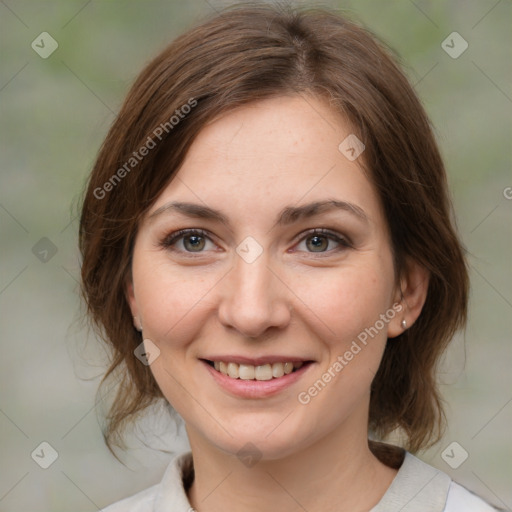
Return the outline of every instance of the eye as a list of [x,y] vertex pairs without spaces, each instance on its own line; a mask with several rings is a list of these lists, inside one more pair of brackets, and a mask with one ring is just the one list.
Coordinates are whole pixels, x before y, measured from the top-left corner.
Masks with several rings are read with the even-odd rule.
[[[163,239],[160,245],[168,250],[188,254],[200,254],[210,250],[215,250],[216,246],[212,240],[208,232],[201,229],[183,229],[170,234]],[[322,228],[316,228],[305,233],[296,247],[301,251],[313,253],[327,253],[338,252],[353,247],[346,237]],[[301,248],[304,243],[305,249]]]
[[[329,252],[336,252],[344,250],[351,247],[350,242],[344,237],[328,230],[316,228],[308,232],[302,237],[301,242],[296,246],[299,247],[304,244],[306,248],[306,252],[320,253]],[[332,248],[333,243],[336,247]]]
[[207,232],[200,229],[184,229],[170,234],[162,241],[161,245],[167,249],[178,252],[193,253],[199,253],[204,252],[205,248],[208,249],[208,243],[212,244],[215,247]]

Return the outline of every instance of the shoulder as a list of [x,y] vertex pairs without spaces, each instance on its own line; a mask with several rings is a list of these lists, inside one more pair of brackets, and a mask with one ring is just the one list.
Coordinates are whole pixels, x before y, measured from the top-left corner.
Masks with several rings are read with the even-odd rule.
[[159,485],[155,485],[132,496],[117,502],[103,509],[103,512],[152,512]]
[[452,481],[449,490],[445,510],[444,512],[458,512],[463,510],[465,512],[495,512],[497,510],[461,485]]
[[444,507],[438,507],[444,512],[495,512],[498,510],[478,496],[460,484],[454,481],[445,473],[436,468],[427,464],[408,452],[405,459],[408,463],[404,465],[408,471],[423,475],[429,478],[428,483],[418,497],[426,491],[433,491],[426,501],[427,502],[438,499],[440,504],[444,501]]
[[414,512],[496,512],[497,510],[461,485],[453,481],[448,474],[426,463],[409,452],[403,452],[403,461],[399,465],[397,475],[380,501],[370,512],[388,512],[392,510],[400,510]]
[[163,476],[161,482],[140,492],[106,507],[102,512],[149,512],[164,511],[187,512],[192,510],[186,494],[185,485],[193,479],[193,461],[191,452],[185,452],[176,456],[172,459]]

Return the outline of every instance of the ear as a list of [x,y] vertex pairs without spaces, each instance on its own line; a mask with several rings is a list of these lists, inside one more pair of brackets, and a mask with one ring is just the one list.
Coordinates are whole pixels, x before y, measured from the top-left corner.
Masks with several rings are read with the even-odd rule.
[[135,297],[135,293],[133,281],[131,274],[131,272],[129,272],[126,278],[125,283],[124,291],[126,299],[130,308],[135,328],[140,331],[142,330],[142,325],[139,316],[139,312],[136,301]]
[[390,322],[388,328],[388,338],[393,338],[399,335],[412,326],[419,316],[424,305],[427,295],[430,275],[428,270],[417,262],[409,258],[406,262],[404,271],[400,279],[400,289],[396,289],[395,300],[395,304],[399,303],[402,309],[394,308],[398,312]]

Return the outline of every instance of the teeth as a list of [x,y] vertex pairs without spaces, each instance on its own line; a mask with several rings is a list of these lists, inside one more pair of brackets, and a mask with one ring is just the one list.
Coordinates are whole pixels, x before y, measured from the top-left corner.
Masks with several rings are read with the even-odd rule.
[[230,362],[227,366],[227,373],[229,377],[236,379],[239,377],[239,365],[235,363]]
[[239,364],[241,365],[239,365],[235,363],[229,363],[234,365],[239,366],[239,375],[240,379],[245,380],[253,380],[255,377],[255,367],[251,365]]
[[270,380],[273,378],[272,371],[272,365],[268,364],[264,364],[266,365],[257,366],[255,369],[255,379],[261,381],[266,380]]
[[274,378],[278,378],[283,376],[284,374],[283,364],[281,363],[276,363],[272,365],[272,375]]
[[270,380],[273,378],[279,378],[285,375],[292,373],[293,371],[302,367],[304,363],[302,362],[290,362],[267,364],[256,366],[244,364],[239,364],[231,362],[227,363],[220,361],[214,361],[214,368],[221,373],[234,379],[251,380],[265,381]]

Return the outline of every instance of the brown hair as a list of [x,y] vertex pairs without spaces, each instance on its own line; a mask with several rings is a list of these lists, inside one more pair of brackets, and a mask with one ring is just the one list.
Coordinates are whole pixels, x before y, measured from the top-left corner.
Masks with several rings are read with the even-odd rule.
[[[382,202],[390,230],[397,277],[402,273],[407,257],[427,268],[430,277],[426,301],[417,322],[386,347],[381,366],[372,384],[369,429],[382,439],[397,429],[407,436],[406,448],[414,452],[440,439],[444,417],[435,377],[436,364],[455,331],[466,324],[468,289],[467,268],[461,244],[454,229],[444,166],[426,114],[412,88],[385,46],[361,27],[328,9],[284,8],[266,4],[242,5],[223,10],[179,37],[144,68],[133,85],[102,146],[90,177],[81,215],[79,241],[82,258],[82,291],[93,324],[112,348],[113,358],[104,380],[118,374],[120,382],[109,413],[105,437],[110,448],[113,440],[119,445],[122,428],[162,395],[149,369],[136,359],[133,352],[142,339],[135,329],[125,295],[125,284],[130,271],[132,249],[139,221],[179,169],[187,151],[201,129],[220,114],[250,102],[282,95],[308,93],[325,100],[351,123],[355,134],[366,144],[363,165]],[[150,141],[155,144],[142,158],[142,147],[150,148]]]

